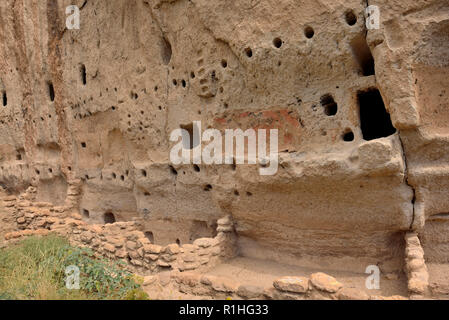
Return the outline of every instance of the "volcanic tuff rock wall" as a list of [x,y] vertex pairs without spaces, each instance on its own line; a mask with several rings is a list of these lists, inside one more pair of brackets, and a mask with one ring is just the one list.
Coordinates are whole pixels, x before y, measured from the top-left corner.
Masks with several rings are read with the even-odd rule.
[[[37,190],[36,200],[63,206],[70,194],[70,181],[80,179],[80,194],[75,204],[87,224],[138,220],[150,240],[156,244],[191,243],[198,238],[215,236],[216,221],[227,214],[233,217],[242,255],[279,257],[274,253],[392,257],[403,245],[401,231],[416,229],[423,234],[423,245],[434,249],[430,255],[435,260],[449,260],[446,247],[449,205],[449,133],[448,129],[449,111],[449,2],[440,0],[317,1],[295,0],[156,0],[70,1],[5,0],[0,2],[0,184],[12,194],[18,194],[33,185]],[[279,128],[280,165],[276,176],[260,176],[257,165],[172,165],[169,160],[170,134],[175,128],[191,128],[193,121],[201,121],[203,128],[232,129]],[[66,30],[64,9],[73,2],[81,8],[81,30]],[[367,5],[377,5],[380,10],[380,30],[366,30],[364,12]]]

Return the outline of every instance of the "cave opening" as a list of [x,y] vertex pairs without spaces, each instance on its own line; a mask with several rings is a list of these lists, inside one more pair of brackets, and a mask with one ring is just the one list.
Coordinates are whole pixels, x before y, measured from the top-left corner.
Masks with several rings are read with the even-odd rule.
[[375,75],[375,66],[374,59],[364,36],[363,35],[359,35],[350,42],[353,54],[359,66],[361,74],[365,76]]
[[105,212],[103,219],[104,217],[104,223],[107,224],[111,224],[116,222],[116,219],[113,213],[109,212],[107,212],[106,214]]
[[153,244],[154,244],[154,237],[153,232],[149,231],[145,231],[147,232],[144,232],[145,237]]
[[389,113],[387,112],[381,95],[378,89],[374,88],[365,91],[361,91],[357,94],[359,106],[360,121],[363,138],[365,140],[371,140],[389,136],[395,133],[396,129],[393,127]]
[[338,110],[338,106],[331,94],[327,94],[323,96],[322,96],[320,100],[321,104],[324,109],[324,113],[328,116],[332,116],[336,115]]

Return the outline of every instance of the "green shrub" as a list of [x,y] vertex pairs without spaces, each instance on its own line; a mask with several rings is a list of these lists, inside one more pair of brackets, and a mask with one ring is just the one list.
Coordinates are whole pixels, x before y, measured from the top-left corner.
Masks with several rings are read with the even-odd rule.
[[[123,263],[96,258],[93,252],[89,249],[71,246],[66,239],[53,235],[43,237],[30,237],[11,247],[0,249],[0,299],[130,299],[148,299],[146,293],[142,290],[141,285],[131,273],[125,270]],[[65,269],[72,264],[80,269],[80,290],[67,289],[65,282]]]

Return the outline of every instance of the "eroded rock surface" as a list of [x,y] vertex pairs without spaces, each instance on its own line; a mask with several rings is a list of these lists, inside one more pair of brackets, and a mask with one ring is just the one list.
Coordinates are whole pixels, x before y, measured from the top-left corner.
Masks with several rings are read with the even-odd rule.
[[[225,1],[205,0],[54,1],[8,0],[0,2],[0,185],[2,189],[1,234],[27,229],[32,215],[10,216],[39,202],[62,208],[61,215],[79,214],[86,226],[133,222],[150,244],[164,246],[165,252],[136,251],[137,243],[129,238],[123,247],[103,246],[112,255],[135,254],[130,259],[164,268],[170,267],[175,243],[183,247],[182,258],[176,257],[177,267],[206,264],[195,250],[210,251],[220,233],[233,233],[236,247],[224,249],[223,256],[240,255],[292,263],[303,256],[368,258],[385,267],[404,264],[404,233],[413,229],[421,239],[425,259],[437,263],[448,263],[449,162],[449,77],[449,4],[447,0],[306,1],[290,0]],[[171,148],[170,133],[179,127],[190,131],[199,120],[203,129],[279,129],[279,168],[275,175],[263,176],[258,173],[259,165],[172,164],[169,157]],[[80,8],[81,20],[80,30],[67,30],[65,7],[73,3]],[[365,12],[367,5],[379,7],[379,29],[367,29]],[[32,186],[33,198],[12,202]],[[94,236],[95,230],[80,234],[80,242]],[[46,228],[45,218],[42,225],[31,225],[31,229]],[[245,294],[255,296],[252,286]]]

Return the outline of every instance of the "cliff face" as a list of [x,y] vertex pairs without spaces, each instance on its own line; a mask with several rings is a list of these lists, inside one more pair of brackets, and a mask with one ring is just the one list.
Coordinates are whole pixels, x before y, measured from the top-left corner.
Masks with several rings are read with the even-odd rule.
[[[292,255],[393,257],[403,245],[401,232],[412,229],[422,233],[424,248],[429,247],[429,259],[446,261],[447,222],[449,209],[449,110],[449,6],[448,1],[367,1],[380,9],[380,28],[367,30],[365,17],[366,1],[253,0],[249,1],[181,0],[75,1],[80,9],[80,30],[67,30],[65,8],[74,1],[7,0],[0,2],[0,170],[0,185],[10,194],[19,194],[31,186],[36,188],[36,201],[75,207],[89,224],[137,220],[154,244],[191,243],[200,237],[215,237],[217,219],[229,214],[234,221],[241,254],[283,260],[286,253]],[[199,120],[202,128],[229,129],[271,128],[279,130],[279,168],[275,175],[263,176],[258,173],[259,165],[172,164],[169,155],[175,142],[170,141],[170,133],[177,128],[192,129]],[[81,190],[79,196],[70,193],[75,186]]]

